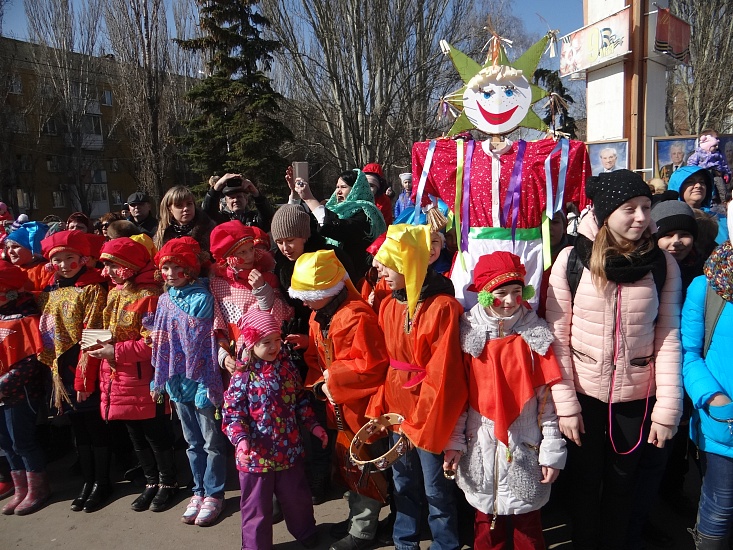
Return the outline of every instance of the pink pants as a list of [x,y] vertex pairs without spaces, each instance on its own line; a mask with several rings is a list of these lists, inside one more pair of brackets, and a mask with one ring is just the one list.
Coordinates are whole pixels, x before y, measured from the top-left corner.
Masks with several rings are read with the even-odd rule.
[[512,546],[506,543],[513,538],[513,550],[545,550],[545,546],[542,529],[540,510],[523,514],[507,516],[497,516],[494,529],[490,530],[492,515],[481,512],[477,510],[475,518],[475,533],[474,550],[503,550]]
[[300,542],[316,532],[316,527],[311,494],[306,477],[303,461],[300,460],[290,468],[282,471],[263,473],[255,473],[239,472],[241,495],[242,539],[242,550],[270,550],[273,543],[273,534],[272,517],[273,511],[272,498],[273,494],[277,497],[289,532]]

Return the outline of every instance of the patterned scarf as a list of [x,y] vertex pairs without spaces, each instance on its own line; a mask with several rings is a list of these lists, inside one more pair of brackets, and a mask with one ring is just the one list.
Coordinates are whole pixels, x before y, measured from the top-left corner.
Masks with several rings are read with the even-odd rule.
[[368,235],[369,240],[372,241],[386,231],[386,224],[382,215],[375,203],[369,184],[363,172],[359,170],[355,170],[358,174],[357,178],[354,184],[346,198],[343,202],[338,202],[335,191],[326,204],[326,208],[334,213],[341,219],[347,219],[353,216],[357,211],[362,210],[368,219],[370,226],[370,231]]
[[715,249],[705,263],[703,270],[708,282],[715,292],[725,300],[729,302],[733,302],[733,247],[730,241],[726,241]]

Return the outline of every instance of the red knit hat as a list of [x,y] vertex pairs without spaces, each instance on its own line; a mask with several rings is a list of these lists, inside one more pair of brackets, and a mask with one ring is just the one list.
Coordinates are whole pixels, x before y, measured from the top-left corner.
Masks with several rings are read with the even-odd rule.
[[362,171],[364,172],[377,174],[382,178],[384,178],[384,175],[382,167],[379,163],[370,163],[365,165]]
[[271,247],[270,236],[264,231],[258,227],[252,225],[251,229],[254,231],[255,235],[254,239],[255,247],[263,249],[269,251]]
[[191,237],[186,236],[184,237],[172,239],[166,243],[155,256],[155,261],[156,267],[160,268],[162,264],[170,261],[182,267],[191,269],[198,273],[200,266],[199,255],[201,251],[199,243]]
[[4,261],[0,263],[0,289],[7,290],[13,290],[17,291],[23,289],[29,283],[26,273],[21,268]]
[[273,333],[280,333],[281,329],[274,317],[269,312],[256,309],[251,309],[244,314],[240,319],[238,323],[244,342],[246,348],[251,349],[260,340],[266,336]]
[[210,238],[210,247],[213,257],[218,261],[232,255],[240,245],[248,241],[252,241],[256,246],[255,239],[263,237],[255,231],[256,228],[244,225],[242,222],[235,220],[218,225],[212,230]]
[[524,286],[525,282],[526,270],[519,257],[511,253],[503,251],[497,251],[481,257],[474,268],[473,283],[467,287],[467,290],[474,292],[492,292],[497,288],[508,283],[516,283]]
[[144,245],[133,240],[127,237],[121,237],[105,242],[101,250],[100,259],[110,261],[120,265],[131,269],[136,272],[140,270],[150,262],[150,256],[148,250]]
[[104,240],[104,236],[90,234],[77,230],[57,232],[41,241],[42,253],[45,258],[50,259],[52,255],[58,252],[65,251],[73,252],[82,256],[90,256],[98,258],[101,246]]

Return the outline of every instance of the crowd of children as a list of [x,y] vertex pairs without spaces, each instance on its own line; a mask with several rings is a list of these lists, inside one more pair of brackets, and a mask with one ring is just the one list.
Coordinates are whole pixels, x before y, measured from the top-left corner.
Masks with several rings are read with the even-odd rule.
[[[390,537],[399,550],[419,548],[423,505],[427,506],[433,549],[459,549],[457,486],[475,511],[473,548],[544,549],[540,510],[549,501],[552,482],[563,477],[574,548],[642,548],[641,534],[658,490],[680,491],[688,450],[687,422],[707,468],[694,536],[698,548],[727,548],[732,512],[731,376],[725,362],[732,301],[730,241],[715,249],[699,241],[703,232],[692,206],[701,206],[714,187],[704,168],[677,170],[669,184],[680,190],[679,200],[657,202],[640,176],[623,169],[590,178],[585,189],[594,206],[580,222],[572,247],[559,216],[552,238],[553,265],[542,280],[541,317],[528,305],[536,296],[520,257],[498,248],[479,257],[466,291],[478,300],[467,312],[456,299],[453,283],[437,270],[446,239],[428,225],[393,224],[367,248],[375,276],[354,281],[353,267],[364,259],[360,240],[355,259],[324,240],[317,228],[332,222],[330,237],[343,237],[345,217],[378,215],[367,194],[357,200],[372,205],[367,214],[356,207],[329,223],[329,211],[313,218],[298,203],[281,206],[271,221],[274,256],[268,234],[237,219],[216,226],[205,241],[177,234],[154,245],[147,235],[109,239],[72,229],[46,236],[47,226],[28,221],[5,238],[6,262],[0,262],[0,348],[0,445],[9,463],[12,482],[5,480],[3,514],[29,514],[41,508],[51,495],[44,456],[35,438],[36,416],[47,402],[46,379],[50,380],[52,411],[70,417],[83,483],[70,509],[94,513],[110,499],[111,423],[124,423],[145,479],[144,491],[130,504],[135,512],[168,510],[179,490],[170,410],[179,418],[194,482],[181,521],[211,527],[223,510],[227,455],[235,455],[241,491],[242,549],[271,548],[273,518],[279,508],[293,537],[308,549],[319,545],[313,504],[330,472],[318,461],[335,447],[338,460],[345,458],[343,436],[386,414],[395,427],[371,448],[381,458],[370,469],[391,465],[388,476],[339,464],[348,487],[349,520],[332,550],[361,550],[376,543],[381,507],[391,500]],[[720,300],[717,322],[709,329],[707,293]],[[360,171],[350,184],[367,188]],[[349,202],[336,190],[333,205]],[[682,312],[682,289],[690,296]],[[306,474],[306,448],[313,464]]]

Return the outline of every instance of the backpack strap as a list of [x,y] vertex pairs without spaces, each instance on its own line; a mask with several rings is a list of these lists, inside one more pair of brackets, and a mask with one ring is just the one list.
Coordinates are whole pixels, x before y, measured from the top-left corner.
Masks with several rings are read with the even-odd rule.
[[716,293],[708,282],[706,289],[704,315],[705,330],[704,331],[704,344],[702,353],[702,357],[705,358],[710,347],[714,331],[725,305],[725,300]]
[[569,253],[566,269],[566,276],[568,284],[570,288],[571,296],[571,305],[574,304],[575,296],[584,270],[584,266],[574,246]]

